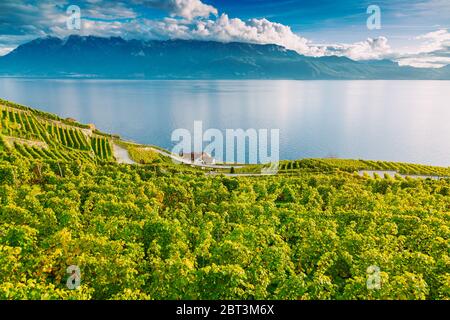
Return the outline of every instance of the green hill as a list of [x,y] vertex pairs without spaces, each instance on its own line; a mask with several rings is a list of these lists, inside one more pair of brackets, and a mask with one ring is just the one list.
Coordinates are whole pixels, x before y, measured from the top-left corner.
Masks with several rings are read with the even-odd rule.
[[[445,176],[449,169],[414,165],[360,160],[310,159],[282,162],[280,174],[275,176],[237,177],[205,174],[201,169],[173,164],[165,159],[144,153],[145,147],[121,141],[118,137],[102,133],[84,125],[1,100],[0,192],[0,299],[431,299],[450,299],[450,179],[417,179],[399,176],[373,177],[354,173],[362,169],[394,170]],[[128,149],[140,165],[118,164],[113,153],[116,143]],[[67,285],[71,275],[67,271],[70,266],[78,266],[81,278],[80,286],[71,291]],[[239,170],[247,172],[261,170],[261,166],[249,166]]]
[[70,161],[79,160],[96,162],[99,161],[113,161],[112,154],[111,137],[91,129],[87,126],[46,113],[35,110],[6,101],[0,100],[1,121],[0,126],[2,138],[2,147],[15,152],[20,155],[29,158],[48,160]]

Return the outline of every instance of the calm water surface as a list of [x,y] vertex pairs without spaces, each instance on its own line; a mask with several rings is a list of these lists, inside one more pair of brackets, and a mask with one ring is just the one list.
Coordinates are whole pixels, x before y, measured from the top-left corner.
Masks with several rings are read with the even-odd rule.
[[83,123],[95,123],[101,130],[119,134],[123,137],[147,144],[154,144],[170,149],[173,145],[171,138],[172,130],[179,128],[192,129],[194,120],[203,120],[204,128],[231,129],[280,129],[280,151],[282,159],[293,159],[309,157],[328,157],[376,159],[450,166],[450,81],[136,81],[16,79],[2,78],[0,82],[0,97],[67,117],[75,118]]

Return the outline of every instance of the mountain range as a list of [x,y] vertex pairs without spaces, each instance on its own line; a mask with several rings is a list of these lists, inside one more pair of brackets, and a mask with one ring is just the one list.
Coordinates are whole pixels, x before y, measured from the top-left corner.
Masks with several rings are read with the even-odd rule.
[[302,79],[306,80],[323,79],[450,79],[450,66],[437,69],[416,68],[407,66],[400,66],[395,62],[388,60],[355,61],[345,57],[330,56],[326,57],[310,57],[301,55],[278,45],[265,45],[233,42],[225,43],[209,41],[177,40],[158,41],[128,40],[118,37],[106,38],[102,37],[73,35],[63,39],[52,37],[39,38],[22,45],[0,59],[0,76],[29,77],[146,79]]

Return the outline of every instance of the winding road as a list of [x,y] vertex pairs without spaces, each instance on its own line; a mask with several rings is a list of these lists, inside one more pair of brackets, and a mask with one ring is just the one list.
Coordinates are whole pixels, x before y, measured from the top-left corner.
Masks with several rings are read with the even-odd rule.
[[145,148],[145,149],[153,151],[164,156],[169,157],[177,163],[181,163],[194,166],[203,168],[220,169],[231,169],[233,166],[236,170],[238,168],[242,168],[242,166],[228,165],[215,165],[197,164],[173,154],[166,151],[163,151],[155,148],[149,147]]
[[[182,158],[169,152],[158,149],[151,147],[143,147],[144,150],[149,150],[164,156],[172,159],[175,163],[179,164],[181,163],[197,167],[213,169],[231,169],[233,166],[235,169],[242,168],[242,166],[222,165],[212,165],[191,163],[190,161]],[[121,147],[114,143],[114,156],[118,163],[127,164],[138,164],[130,158],[128,151],[125,148]]]

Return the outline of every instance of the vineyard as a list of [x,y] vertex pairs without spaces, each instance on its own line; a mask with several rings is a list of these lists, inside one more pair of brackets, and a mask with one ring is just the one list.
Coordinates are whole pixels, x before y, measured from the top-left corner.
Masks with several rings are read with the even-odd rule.
[[146,148],[135,147],[131,146],[132,147],[128,147],[128,150],[131,158],[138,163],[143,164],[148,164],[153,163],[156,161],[158,161],[159,157],[157,153]]
[[353,160],[339,159],[302,159],[304,160],[290,161],[282,161],[279,167],[280,173],[290,173],[294,174],[299,171],[306,170],[324,172],[330,172],[339,170],[347,172],[372,171],[394,171],[400,174],[450,177],[450,168],[431,166],[416,164],[411,164],[394,162],[382,161]]
[[56,116],[37,111],[5,101],[0,100],[1,120],[0,125],[2,144],[13,151],[20,156],[27,158],[36,159],[62,161],[72,161],[76,160],[89,161],[113,161],[111,139],[106,135],[91,132],[85,126],[61,119]]
[[[116,164],[113,156],[114,136],[99,134],[81,125],[71,125],[54,116],[1,101],[0,168],[0,299],[130,299],[249,299],[298,300],[321,299],[384,299],[431,300],[450,299],[450,181],[448,168],[374,161],[325,159],[310,159],[282,162],[280,174],[275,176],[237,177],[206,174],[200,169],[165,163],[145,148],[123,144],[141,165]],[[371,169],[443,176],[441,179],[375,178],[354,173]],[[72,291],[67,285],[69,266],[78,266],[81,277],[80,286]],[[373,271],[377,269],[378,288],[367,286]],[[244,170],[261,170],[257,165]]]

